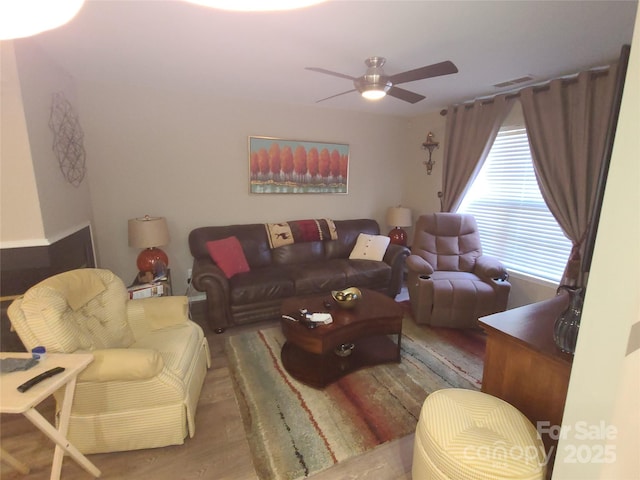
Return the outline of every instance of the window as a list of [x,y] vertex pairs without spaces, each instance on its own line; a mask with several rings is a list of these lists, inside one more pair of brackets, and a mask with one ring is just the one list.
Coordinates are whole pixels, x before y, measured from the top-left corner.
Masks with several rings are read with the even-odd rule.
[[542,198],[534,173],[526,129],[522,127],[503,127],[499,132],[486,161],[464,198],[457,212],[473,214],[478,222],[484,253],[497,257],[512,271],[530,275],[558,283],[562,277],[570,252],[572,244],[562,231]]

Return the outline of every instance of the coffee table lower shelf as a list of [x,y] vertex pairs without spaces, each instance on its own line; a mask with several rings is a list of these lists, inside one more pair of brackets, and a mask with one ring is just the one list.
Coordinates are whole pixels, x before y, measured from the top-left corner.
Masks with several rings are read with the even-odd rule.
[[393,342],[389,335],[361,338],[353,342],[355,346],[349,356],[341,357],[333,351],[323,354],[315,354],[304,350],[288,341],[284,345],[281,352],[281,357],[284,368],[291,376],[299,381],[315,388],[323,388],[348,374],[363,368],[386,363],[399,363],[401,359],[400,354],[401,335],[397,335],[397,343]]

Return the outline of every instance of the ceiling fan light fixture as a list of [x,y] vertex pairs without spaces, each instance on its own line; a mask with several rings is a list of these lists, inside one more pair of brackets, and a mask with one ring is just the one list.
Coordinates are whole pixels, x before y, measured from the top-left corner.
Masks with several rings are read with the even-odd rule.
[[381,89],[378,87],[374,87],[372,88],[363,90],[361,93],[362,97],[369,100],[378,100],[386,96],[386,93],[388,89]]
[[378,100],[384,97],[392,86],[392,84],[382,67],[386,61],[384,57],[369,57],[365,62],[368,68],[364,75],[354,80],[354,85],[364,98],[370,100]]
[[31,36],[62,26],[71,20],[80,10],[85,0],[1,0],[0,5],[0,40],[7,40]]
[[414,104],[426,98],[425,96],[396,86],[399,84],[413,82],[433,77],[457,73],[459,69],[450,61],[446,61],[395,74],[391,76],[385,74],[383,66],[386,62],[384,57],[373,56],[365,59],[365,65],[368,67],[364,75],[357,78],[346,74],[315,67],[305,67],[309,70],[353,81],[354,89],[324,98],[317,102],[328,100],[355,91],[359,92],[365,99],[374,100],[379,100],[388,94],[400,100]]
[[321,3],[327,0],[270,0],[268,3],[263,0],[185,0],[191,3],[213,8],[232,11],[241,11],[245,12],[258,11],[272,11],[291,10],[310,6]]

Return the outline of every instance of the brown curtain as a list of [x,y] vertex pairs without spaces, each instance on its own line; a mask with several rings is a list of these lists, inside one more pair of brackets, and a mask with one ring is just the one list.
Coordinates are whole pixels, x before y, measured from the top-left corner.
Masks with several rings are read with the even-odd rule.
[[574,80],[558,79],[550,82],[548,88],[532,87],[523,89],[520,94],[535,172],[542,195],[550,210],[567,236],[574,244],[561,284],[584,286],[585,281],[579,268],[596,196],[599,174],[604,157],[605,145],[615,86],[615,67],[611,67],[608,72],[582,72]]
[[454,212],[459,206],[468,187],[476,176],[484,162],[497,135],[499,129],[510,110],[515,98],[502,95],[488,101],[478,100],[471,104],[450,107],[447,116],[443,157],[443,177],[442,182],[443,188],[439,195],[441,199],[441,211],[446,212]]

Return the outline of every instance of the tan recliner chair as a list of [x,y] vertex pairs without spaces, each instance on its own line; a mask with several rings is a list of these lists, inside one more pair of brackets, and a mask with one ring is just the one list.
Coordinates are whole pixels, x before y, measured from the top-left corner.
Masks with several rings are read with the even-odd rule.
[[[187,318],[187,296],[160,297],[130,300],[124,283],[110,271],[99,269],[80,269],[59,274],[43,281],[29,289],[22,298],[15,300],[8,309],[8,317],[28,351],[38,345],[45,346],[48,352],[70,353],[92,352],[95,360],[78,377],[67,438],[83,453],[100,453],[158,447],[183,443],[187,434],[194,436],[196,408],[210,359],[208,344],[201,328]],[[56,394],[58,409],[62,399]]]
[[500,261],[493,257],[483,255],[476,220],[471,214],[434,213],[420,216],[416,222],[411,254],[407,259],[408,275],[407,281],[412,310],[416,322],[433,326],[464,328],[478,328],[477,318],[506,310],[510,288],[507,271]]

